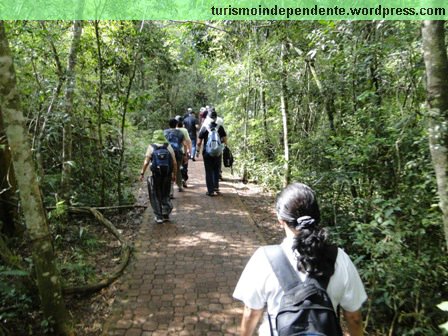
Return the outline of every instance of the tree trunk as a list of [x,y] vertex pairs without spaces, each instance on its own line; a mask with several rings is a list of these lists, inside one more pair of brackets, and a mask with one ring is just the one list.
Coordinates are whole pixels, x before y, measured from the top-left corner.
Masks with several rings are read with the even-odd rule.
[[247,96],[245,100],[244,107],[243,131],[243,154],[242,175],[242,179],[243,183],[248,183],[249,176],[248,169],[248,138],[249,134],[248,130],[249,118],[249,102],[250,90],[248,90]]
[[125,132],[126,116],[129,99],[131,90],[135,76],[137,67],[137,52],[135,52],[134,57],[134,65],[131,71],[127,88],[126,92],[126,96],[123,105],[121,125],[121,130],[120,147],[121,147],[119,163],[118,172],[117,185],[118,201],[119,205],[123,204],[122,181],[122,172],[124,160],[125,148]]
[[33,152],[35,156],[37,163],[39,177],[42,179],[45,173],[44,168],[42,157],[42,146],[46,132],[46,127],[48,119],[52,115],[54,106],[56,106],[65,80],[65,72],[60,61],[60,58],[55,45],[46,26],[45,21],[40,21],[40,25],[46,34],[50,49],[51,48],[56,67],[56,73],[58,77],[58,81],[57,85],[53,91],[52,97],[46,112],[42,118],[41,122],[39,116],[36,122],[36,129],[32,145]]
[[11,54],[5,32],[3,21],[0,21],[0,110],[5,126],[5,132],[11,149],[12,159],[16,175],[17,184],[20,191],[21,204],[27,228],[32,244],[32,254],[36,275],[38,289],[43,311],[47,319],[54,321],[57,335],[73,335],[69,324],[68,315],[62,299],[60,278],[55,263],[53,247],[48,225],[35,170],[24,119],[16,87],[16,78]]
[[431,156],[436,175],[438,191],[440,201],[439,205],[443,214],[443,223],[446,242],[448,250],[448,141],[448,60],[445,42],[444,21],[423,21],[422,28],[422,32],[424,59],[426,68],[427,90],[427,101],[429,109],[429,139]]
[[262,113],[263,122],[264,138],[264,144],[265,142],[264,151],[264,157],[271,161],[272,160],[274,160],[274,156],[271,139],[269,136],[269,129],[267,119],[267,108],[268,110],[266,103],[266,93],[264,88],[262,84],[260,87],[260,109]]
[[61,197],[69,204],[70,197],[71,195],[70,186],[72,159],[72,130],[73,108],[73,102],[75,86],[75,80],[76,76],[75,72],[76,60],[79,47],[82,30],[82,21],[74,21],[73,26],[73,37],[68,59],[66,75],[67,82],[65,94],[65,110],[66,114],[64,119],[63,130],[62,168],[61,185]]
[[267,113],[266,98],[266,94],[264,89],[263,84],[261,84],[259,89],[260,101],[260,110],[262,114],[263,124],[264,135],[264,139],[266,144],[270,141],[269,135],[269,130],[267,120]]
[[15,224],[16,223],[15,216],[17,207],[16,186],[14,172],[12,165],[11,153],[4,132],[4,127],[1,115],[0,116],[0,224],[0,232],[6,233],[10,236],[20,233]]
[[284,178],[283,185],[286,187],[290,182],[289,148],[288,133],[288,111],[287,88],[287,74],[285,60],[286,62],[286,46],[284,42],[281,45],[281,55],[280,59],[281,67],[281,86],[280,101],[280,105],[282,116],[283,131],[284,153]]
[[326,97],[322,97],[324,98],[325,105],[325,109],[327,114],[329,124],[329,128],[332,134],[334,134],[336,130],[335,131],[334,117],[336,109],[335,110],[334,97],[329,91],[331,90],[326,91],[329,92]]
[[101,187],[100,194],[100,205],[103,206],[105,205],[105,171],[103,161],[103,144],[102,127],[103,119],[102,106],[103,82],[103,62],[101,48],[101,39],[99,29],[99,21],[95,19],[94,23],[96,39],[97,49],[98,66],[99,78],[98,97],[97,108],[97,115],[98,120],[97,124],[98,136],[98,141],[97,145],[98,151],[98,165],[100,168]]

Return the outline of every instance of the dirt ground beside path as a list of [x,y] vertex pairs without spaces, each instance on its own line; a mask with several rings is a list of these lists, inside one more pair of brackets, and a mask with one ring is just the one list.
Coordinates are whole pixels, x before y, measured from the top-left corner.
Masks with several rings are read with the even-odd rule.
[[280,244],[284,236],[284,231],[278,224],[277,217],[275,213],[275,196],[271,193],[264,191],[262,187],[250,183],[246,184],[240,183],[235,183],[235,188],[237,191],[240,198],[253,219],[255,225],[259,228],[261,233],[267,244]]

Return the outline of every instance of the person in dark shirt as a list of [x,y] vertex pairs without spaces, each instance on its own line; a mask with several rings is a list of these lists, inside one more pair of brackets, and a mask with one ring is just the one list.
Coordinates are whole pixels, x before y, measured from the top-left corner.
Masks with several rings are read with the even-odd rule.
[[199,127],[199,122],[195,115],[195,112],[191,110],[188,116],[184,119],[183,123],[189,134],[190,138],[192,142],[192,149],[190,154],[190,158],[194,161],[195,161],[196,150],[197,144],[197,134]]
[[212,156],[207,152],[206,147],[207,141],[211,131],[216,128],[222,144],[226,146],[227,140],[227,135],[223,126],[219,126],[216,122],[217,117],[217,113],[213,111],[210,116],[212,120],[210,124],[203,126],[199,132],[198,139],[199,137],[198,147],[198,151],[200,150],[202,144],[204,141],[204,147],[202,151],[204,163],[206,179],[207,191],[206,195],[211,196],[220,195],[219,186],[219,182],[220,166],[222,153],[218,156]]

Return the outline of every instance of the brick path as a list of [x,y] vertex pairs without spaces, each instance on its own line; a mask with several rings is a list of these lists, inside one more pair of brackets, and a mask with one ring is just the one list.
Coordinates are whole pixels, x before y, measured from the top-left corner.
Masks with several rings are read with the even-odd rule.
[[242,304],[232,299],[231,295],[241,272],[249,257],[261,243],[262,239],[234,188],[231,182],[221,182],[220,187],[223,196],[210,197],[205,195],[206,190],[203,164],[202,160],[194,162],[190,161],[190,188],[179,194],[176,187],[172,223],[155,224],[151,208],[146,210],[136,243],[134,257],[125,274],[120,281],[120,288],[114,303],[112,315],[104,326],[104,335],[144,336],[155,335],[236,335],[240,321],[242,310]]

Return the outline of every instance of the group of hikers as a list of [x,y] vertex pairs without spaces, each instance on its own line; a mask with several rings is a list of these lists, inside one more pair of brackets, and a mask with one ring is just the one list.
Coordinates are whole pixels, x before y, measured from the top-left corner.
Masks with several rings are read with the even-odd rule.
[[207,189],[206,195],[211,197],[221,195],[219,188],[219,182],[221,178],[222,154],[227,143],[227,134],[224,128],[223,119],[218,116],[214,107],[201,107],[198,117],[193,109],[189,108],[184,116],[179,115],[169,120],[167,129],[154,131],[151,143],[147,148],[143,165],[139,176],[142,181],[149,165],[151,173],[147,180],[150,203],[155,216],[154,221],[159,224],[168,221],[173,207],[171,200],[174,196],[174,184],[176,184],[179,193],[188,187],[188,165],[190,160],[195,161],[200,155],[201,149],[205,170],[205,177]]
[[[243,302],[244,308],[239,332],[239,336],[252,336],[259,325],[258,334],[264,336],[288,336],[295,335],[318,336],[342,336],[343,332],[339,322],[339,307],[345,320],[346,331],[343,335],[356,336],[363,336],[363,328],[361,307],[367,297],[364,287],[357,270],[350,258],[342,249],[330,243],[325,229],[320,223],[320,211],[314,191],[303,183],[291,183],[279,193],[276,200],[277,219],[285,233],[285,238],[281,244],[261,247],[252,255],[241,275],[233,294],[234,298]],[[141,181],[149,165],[151,173],[147,180],[150,202],[154,212],[156,224],[168,221],[172,209],[173,185],[176,184],[180,193],[187,187],[189,159],[195,161],[202,151],[207,189],[206,196],[220,195],[219,184],[223,149],[227,142],[227,137],[222,118],[218,117],[215,108],[206,107],[201,109],[198,118],[190,107],[184,117],[178,116],[169,121],[169,129],[154,131],[152,141],[147,150],[141,173]]]

